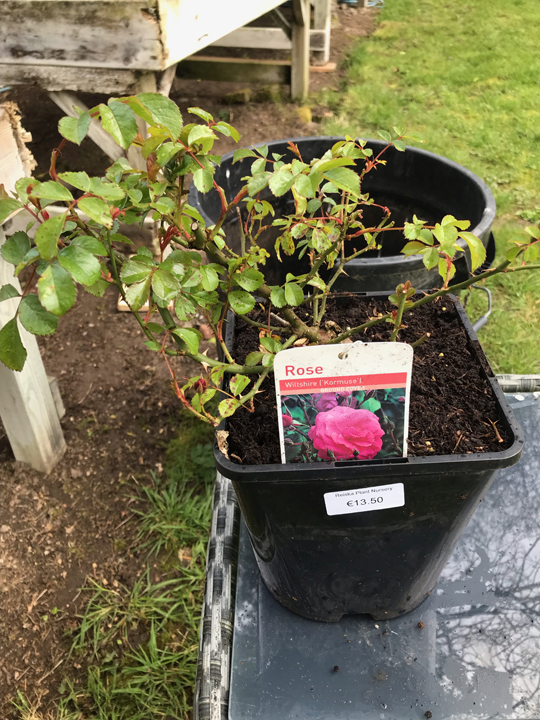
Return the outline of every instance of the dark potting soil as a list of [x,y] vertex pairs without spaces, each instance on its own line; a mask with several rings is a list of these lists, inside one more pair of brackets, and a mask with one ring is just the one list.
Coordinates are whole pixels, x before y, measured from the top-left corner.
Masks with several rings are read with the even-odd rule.
[[[404,314],[403,323],[406,327],[400,331],[400,341],[412,343],[430,332],[430,337],[415,349],[412,376],[408,444],[408,456],[442,455],[500,451],[510,447],[510,438],[499,420],[496,401],[489,384],[476,360],[451,298],[445,297]],[[229,421],[229,450],[232,461],[247,464],[281,463],[277,424],[278,420],[273,375],[264,381],[252,412],[242,407]],[[380,314],[391,312],[394,307],[385,300],[348,297],[345,302],[329,301],[324,322],[333,321],[344,331],[349,327],[355,327]],[[259,331],[237,317],[233,356],[241,364],[248,354],[259,349]],[[368,342],[389,341],[392,327],[389,323],[381,323],[351,338]],[[266,312],[256,308],[249,317],[266,323]],[[485,373],[491,371],[478,344]],[[298,313],[305,319],[310,316],[306,310]]]

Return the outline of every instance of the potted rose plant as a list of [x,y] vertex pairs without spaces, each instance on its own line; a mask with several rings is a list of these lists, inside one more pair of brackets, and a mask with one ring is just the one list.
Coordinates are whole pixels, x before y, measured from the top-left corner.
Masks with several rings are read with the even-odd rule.
[[[385,161],[362,142],[346,138],[335,143],[322,157],[306,162],[293,142],[290,161],[264,147],[237,150],[235,161],[252,158],[242,188],[230,198],[214,179],[220,158],[211,153],[218,134],[239,138],[234,128],[195,107],[189,111],[204,122],[184,124],[177,106],[165,96],[144,93],[103,103],[87,113],[59,121],[63,141],[52,155],[50,181],[19,180],[14,197],[1,193],[1,220],[24,206],[37,225],[34,244],[25,232],[16,233],[2,246],[2,257],[28,276],[15,316],[1,331],[0,360],[15,371],[22,369],[26,356],[17,324],[40,336],[55,331],[60,317],[75,304],[78,286],[99,297],[113,284],[128,304],[145,337],[146,348],[161,355],[169,367],[174,391],[186,410],[217,427],[217,468],[233,480],[264,579],[271,592],[288,608],[314,619],[335,620],[347,612],[369,612],[378,617],[390,617],[413,608],[430,592],[452,548],[498,469],[518,461],[523,438],[461,307],[448,296],[456,261],[467,247],[474,271],[485,261],[483,242],[467,230],[468,223],[448,215],[432,226],[417,217],[400,228],[407,240],[403,253],[421,255],[425,266],[442,274],[442,288],[417,295],[405,277],[393,293],[371,297],[335,296],[334,286],[350,262],[384,243],[385,233],[397,230],[387,212],[376,226],[365,226],[362,212],[373,203],[362,187],[363,176]],[[311,411],[320,426],[304,441],[304,462],[281,464],[275,458],[277,419],[270,376],[276,352],[298,345],[343,344],[358,338],[412,343],[416,353],[413,392],[417,406],[410,428],[409,457],[374,458],[373,451],[394,432],[388,397],[338,397],[317,401]],[[82,142],[92,117],[99,118],[103,126],[122,147],[139,146],[148,168],[135,170],[122,158],[113,163],[103,178],[91,178],[83,172],[56,173],[56,161],[65,141]],[[397,479],[405,485],[405,505],[384,511],[328,516],[322,498],[327,491],[382,485]],[[530,227],[496,266],[454,286],[454,292],[501,272],[520,271],[536,261],[540,230]],[[280,284],[267,283],[264,272],[271,253],[257,242],[267,226],[277,229],[274,253],[281,263],[296,255],[308,258],[308,268],[299,274],[288,273]],[[120,223],[139,223],[147,217],[154,219],[161,256],[157,259],[143,246],[130,258],[118,250],[129,242]],[[188,201],[188,177],[200,192],[217,192],[221,212],[211,227]],[[214,332],[220,359],[200,352],[201,333],[188,323],[199,313]],[[179,354],[200,364],[200,373],[180,383],[168,359]],[[264,191],[276,197],[292,194],[292,212],[276,219]],[[372,444],[363,457],[346,443],[346,428],[353,426]],[[232,249],[223,228],[230,215],[239,219],[240,245]],[[466,410],[454,396],[459,385],[468,402],[474,394],[479,406]],[[256,453],[242,457],[246,427]],[[19,296],[13,285],[0,288],[0,300]],[[148,123],[148,138],[139,135],[135,115]],[[403,133],[389,138],[396,149],[405,150]],[[49,217],[50,204],[64,203],[65,212]],[[359,158],[365,160],[364,172],[352,169]],[[290,427],[301,429],[291,409]],[[446,366],[447,386],[437,376]],[[450,430],[452,417],[460,422],[458,431]],[[355,422],[365,412],[369,423]]]

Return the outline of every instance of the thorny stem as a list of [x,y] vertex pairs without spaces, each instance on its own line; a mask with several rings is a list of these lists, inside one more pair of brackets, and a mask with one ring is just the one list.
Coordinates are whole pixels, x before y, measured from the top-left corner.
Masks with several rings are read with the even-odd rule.
[[399,289],[400,291],[398,297],[398,307],[393,330],[391,334],[390,341],[392,342],[396,342],[401,325],[404,311],[407,299],[407,289],[405,285],[401,285]]

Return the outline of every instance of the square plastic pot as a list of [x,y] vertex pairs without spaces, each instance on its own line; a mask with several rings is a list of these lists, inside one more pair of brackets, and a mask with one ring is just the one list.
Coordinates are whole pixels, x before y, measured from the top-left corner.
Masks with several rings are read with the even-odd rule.
[[[511,436],[511,447],[499,452],[362,461],[331,462],[303,464],[241,465],[228,460],[215,445],[215,459],[218,470],[232,481],[247,527],[262,577],[271,594],[284,606],[297,614],[314,620],[332,622],[347,614],[368,614],[377,619],[392,618],[413,610],[429,595],[461,535],[499,470],[517,463],[521,456],[524,442],[522,432],[493,374],[465,312],[457,302],[456,311],[469,338],[471,349],[492,388],[497,403],[501,425]],[[405,506],[329,517],[324,500],[325,493],[404,483]],[[235,323],[229,323],[228,338],[232,337]]]

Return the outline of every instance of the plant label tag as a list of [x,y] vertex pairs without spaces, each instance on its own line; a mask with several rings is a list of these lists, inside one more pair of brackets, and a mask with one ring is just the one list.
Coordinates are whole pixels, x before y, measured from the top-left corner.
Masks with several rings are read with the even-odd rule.
[[404,506],[405,500],[403,482],[388,485],[342,491],[323,494],[328,516],[356,513],[387,509]]
[[282,463],[359,461],[405,457],[407,453],[407,441],[411,374],[414,350],[410,345],[396,342],[376,343],[355,343],[292,348],[276,353],[274,368]]

